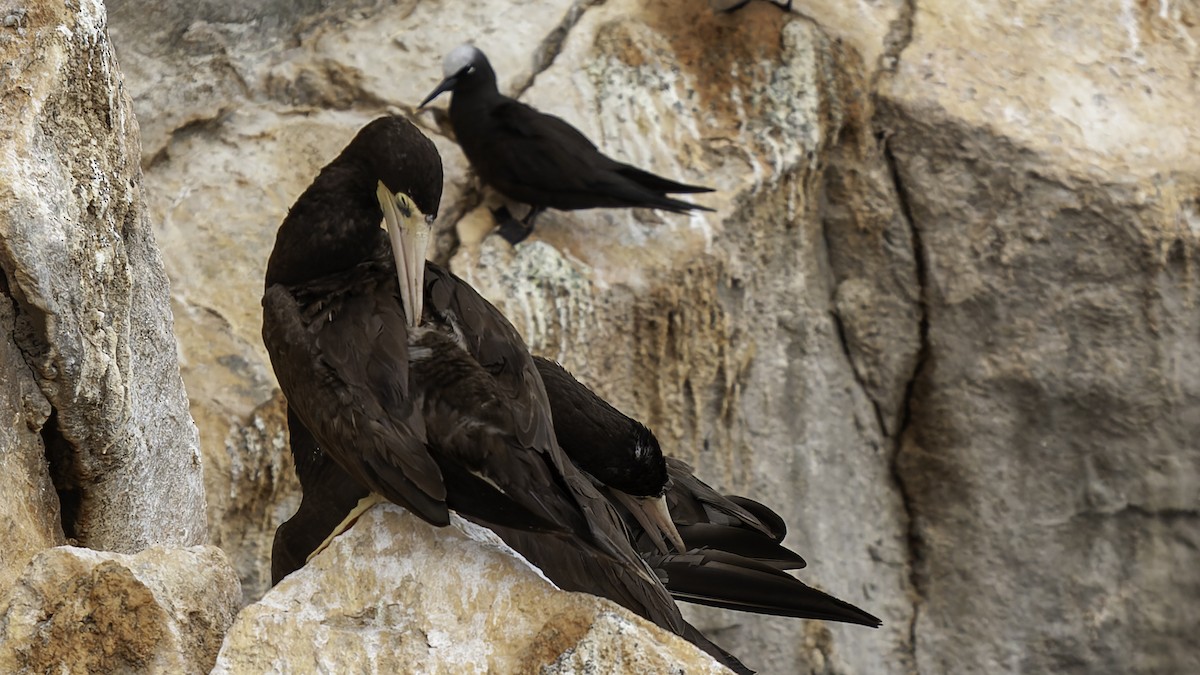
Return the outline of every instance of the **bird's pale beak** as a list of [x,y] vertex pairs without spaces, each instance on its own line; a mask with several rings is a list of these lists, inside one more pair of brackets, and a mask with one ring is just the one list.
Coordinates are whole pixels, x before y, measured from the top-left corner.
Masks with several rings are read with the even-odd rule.
[[664,535],[676,548],[678,553],[686,552],[686,547],[679,533],[672,520],[664,497],[636,497],[615,489],[611,491],[628,509],[642,526],[661,553],[665,554],[670,553],[663,539]]
[[458,84],[458,76],[456,75],[445,79],[437,86],[435,90],[424,99],[418,107],[422,108],[444,92],[452,90]]
[[410,197],[403,193],[393,193],[380,181],[377,187],[377,197],[384,215],[399,279],[401,297],[409,327],[415,327],[420,324],[423,311],[423,280],[425,268],[425,256],[431,228],[430,219],[420,212]]

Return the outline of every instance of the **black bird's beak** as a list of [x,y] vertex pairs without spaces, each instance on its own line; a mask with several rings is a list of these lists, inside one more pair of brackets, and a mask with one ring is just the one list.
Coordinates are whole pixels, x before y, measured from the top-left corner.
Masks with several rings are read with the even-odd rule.
[[637,497],[616,489],[610,491],[620,502],[624,504],[650,537],[662,554],[669,552],[663,538],[669,540],[676,548],[678,553],[685,553],[686,547],[672,520],[664,497]]
[[411,198],[403,193],[393,193],[380,181],[377,187],[377,197],[384,215],[399,279],[401,297],[409,327],[415,327],[420,324],[423,311],[423,280],[425,268],[425,256],[432,223],[430,218],[421,213]]
[[424,99],[418,107],[422,108],[443,93],[454,89],[458,82],[458,74],[445,79],[437,86],[435,90]]

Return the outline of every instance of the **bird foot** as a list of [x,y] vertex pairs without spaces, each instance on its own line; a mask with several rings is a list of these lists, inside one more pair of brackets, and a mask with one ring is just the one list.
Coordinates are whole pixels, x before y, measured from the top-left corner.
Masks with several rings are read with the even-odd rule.
[[527,238],[532,231],[532,226],[515,219],[505,205],[491,211],[498,227],[498,234],[514,246]]

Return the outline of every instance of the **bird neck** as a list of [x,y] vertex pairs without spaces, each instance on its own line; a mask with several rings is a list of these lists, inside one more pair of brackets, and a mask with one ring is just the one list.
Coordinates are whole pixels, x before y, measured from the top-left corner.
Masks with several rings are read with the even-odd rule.
[[487,108],[504,98],[498,89],[497,78],[490,65],[486,61],[476,65],[475,72],[459,81],[455,87],[450,106],[450,112],[452,117],[468,109],[481,108]]
[[275,245],[267,265],[266,282],[267,287],[277,283],[295,285],[347,270],[374,256],[381,243],[386,244],[386,235],[380,227],[382,212],[374,193],[375,183],[360,167],[335,163],[326,167],[298,199],[279,228]]

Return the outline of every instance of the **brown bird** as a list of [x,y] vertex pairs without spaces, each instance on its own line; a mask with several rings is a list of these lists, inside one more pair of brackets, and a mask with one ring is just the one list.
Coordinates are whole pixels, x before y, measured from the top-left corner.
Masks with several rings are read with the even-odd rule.
[[[877,627],[881,620],[851,604],[804,584],[784,571],[806,567],[805,559],[780,544],[786,535],[786,523],[767,506],[745,497],[721,495],[695,476],[691,465],[663,454],[655,436],[645,425],[617,410],[556,363],[535,356],[535,361],[548,393],[558,442],[567,454],[615,502],[629,508],[626,523],[639,554],[665,578],[665,586],[677,600],[764,614],[845,622]],[[648,500],[662,502],[670,530],[637,509]],[[664,538],[675,543],[675,551],[668,550]]]
[[[501,313],[453,274],[424,260],[425,246],[442,191],[441,161],[433,144],[405,119],[388,116],[368,124],[299,197],[282,224],[266,270],[263,338],[288,404],[293,437],[300,440],[297,473],[306,492],[301,511],[320,510],[321,495],[312,486],[324,484],[333,504],[344,505],[354,483],[371,492],[329,535],[331,539],[380,496],[401,505],[435,526],[449,523],[448,508],[491,527],[561,587],[605,596],[692,642],[741,673],[747,669],[685,622],[662,584],[632,548],[620,516],[557,446],[543,383],[522,339]],[[277,550],[295,560],[297,548],[287,535],[306,534],[289,521],[276,536]]]

